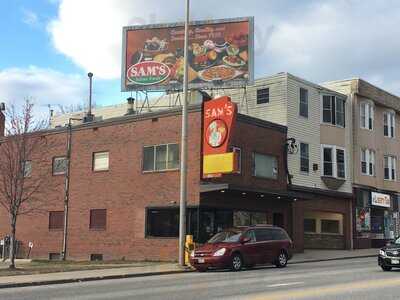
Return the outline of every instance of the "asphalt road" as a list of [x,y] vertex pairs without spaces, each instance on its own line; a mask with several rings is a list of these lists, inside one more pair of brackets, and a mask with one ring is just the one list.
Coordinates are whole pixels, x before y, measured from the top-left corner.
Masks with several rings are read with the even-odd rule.
[[377,265],[375,258],[358,259],[289,265],[286,269],[278,269],[274,267],[265,267],[253,270],[237,272],[215,271],[204,273],[192,273],[134,278],[117,280],[111,280],[32,287],[6,289],[0,290],[0,299],[42,299],[76,299],[80,300],[99,299],[142,299],[149,300],[158,299],[162,300],[173,299],[249,299],[253,300],[314,299],[364,299],[400,299],[400,271],[384,272]]

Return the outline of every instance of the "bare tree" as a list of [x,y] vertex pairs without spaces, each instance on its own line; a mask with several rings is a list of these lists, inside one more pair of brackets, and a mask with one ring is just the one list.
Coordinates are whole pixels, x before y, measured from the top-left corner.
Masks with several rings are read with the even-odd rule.
[[0,142],[0,203],[6,210],[10,219],[10,268],[15,269],[16,245],[16,228],[18,216],[31,213],[41,209],[43,204],[43,197],[39,196],[43,192],[44,184],[49,176],[39,167],[33,173],[32,168],[32,163],[38,164],[45,163],[46,150],[49,147],[48,140],[40,131],[46,127],[46,121],[35,120],[33,114],[33,105],[28,99],[23,104],[21,112],[12,105],[6,112],[6,136]]

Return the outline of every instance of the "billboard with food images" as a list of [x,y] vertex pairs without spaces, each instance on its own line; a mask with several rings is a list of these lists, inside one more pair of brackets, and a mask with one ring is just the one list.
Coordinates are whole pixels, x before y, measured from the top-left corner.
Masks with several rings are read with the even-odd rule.
[[[202,88],[207,89],[211,88],[238,87],[251,83],[253,79],[253,17],[193,22],[189,26],[188,71],[189,88],[193,89]],[[182,90],[184,67],[184,23],[175,23],[173,24],[165,24],[124,27],[123,32],[122,78],[122,91],[141,90]]]

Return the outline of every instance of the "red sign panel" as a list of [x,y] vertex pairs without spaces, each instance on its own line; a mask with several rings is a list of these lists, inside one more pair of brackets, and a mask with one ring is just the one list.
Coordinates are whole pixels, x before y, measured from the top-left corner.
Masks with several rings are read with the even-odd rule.
[[208,101],[204,103],[203,122],[204,129],[203,144],[203,155],[227,153],[229,145],[232,129],[236,120],[237,108],[236,103],[231,102],[230,97],[224,96],[219,98]]

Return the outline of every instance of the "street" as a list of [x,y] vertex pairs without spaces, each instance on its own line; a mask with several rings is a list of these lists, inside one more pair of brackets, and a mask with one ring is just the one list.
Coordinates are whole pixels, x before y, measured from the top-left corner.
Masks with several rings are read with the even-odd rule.
[[263,267],[258,269],[241,271],[236,273],[225,271],[212,271],[205,273],[193,273],[110,280],[33,287],[15,288],[0,290],[0,299],[94,299],[191,299],[266,299],[270,300],[295,299],[399,299],[400,289],[400,271],[384,272],[377,265],[375,258],[360,258],[356,259],[290,265],[284,269],[278,269],[274,267]]

